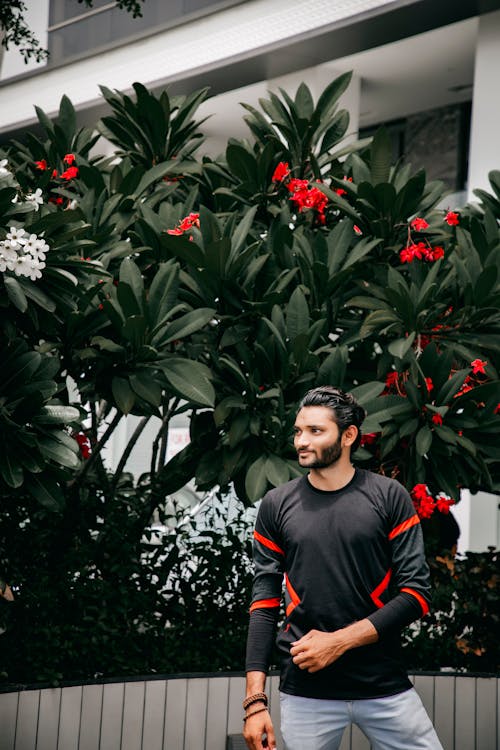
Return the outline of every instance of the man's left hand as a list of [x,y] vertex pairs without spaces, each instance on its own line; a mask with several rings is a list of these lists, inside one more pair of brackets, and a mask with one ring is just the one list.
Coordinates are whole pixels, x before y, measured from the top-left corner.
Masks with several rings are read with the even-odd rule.
[[311,630],[299,640],[293,643],[290,652],[293,658],[293,662],[301,669],[306,670],[311,673],[316,672],[328,666],[338,659],[347,650],[340,632],[324,632],[316,630]]

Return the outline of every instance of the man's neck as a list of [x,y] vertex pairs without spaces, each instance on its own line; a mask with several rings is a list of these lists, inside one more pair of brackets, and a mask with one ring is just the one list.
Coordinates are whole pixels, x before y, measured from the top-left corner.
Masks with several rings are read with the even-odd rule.
[[341,489],[351,481],[356,471],[348,459],[344,461],[339,461],[332,466],[320,469],[315,468],[311,469],[308,478],[313,487],[325,491],[335,491]]

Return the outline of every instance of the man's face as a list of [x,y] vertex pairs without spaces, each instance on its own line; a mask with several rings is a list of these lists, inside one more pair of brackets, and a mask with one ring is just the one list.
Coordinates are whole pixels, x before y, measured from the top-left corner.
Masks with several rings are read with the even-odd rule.
[[336,463],[342,454],[341,435],[338,426],[333,420],[331,411],[328,407],[320,406],[308,406],[302,408],[297,415],[295,427],[294,445],[298,455],[298,463],[305,468],[326,468]]

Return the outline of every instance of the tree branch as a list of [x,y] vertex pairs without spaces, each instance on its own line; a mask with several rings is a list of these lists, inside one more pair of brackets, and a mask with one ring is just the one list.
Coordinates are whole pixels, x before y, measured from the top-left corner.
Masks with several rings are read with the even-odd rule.
[[117,467],[114,473],[113,479],[111,483],[111,493],[114,494],[120,477],[122,474],[127,461],[136,443],[150,419],[150,416],[144,416],[137,425],[121,457]]

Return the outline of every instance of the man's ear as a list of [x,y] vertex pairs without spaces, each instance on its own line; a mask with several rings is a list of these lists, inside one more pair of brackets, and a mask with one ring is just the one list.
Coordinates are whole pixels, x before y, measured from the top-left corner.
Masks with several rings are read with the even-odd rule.
[[342,445],[349,447],[354,443],[357,437],[359,432],[358,428],[354,425],[349,425],[344,431],[342,435]]

